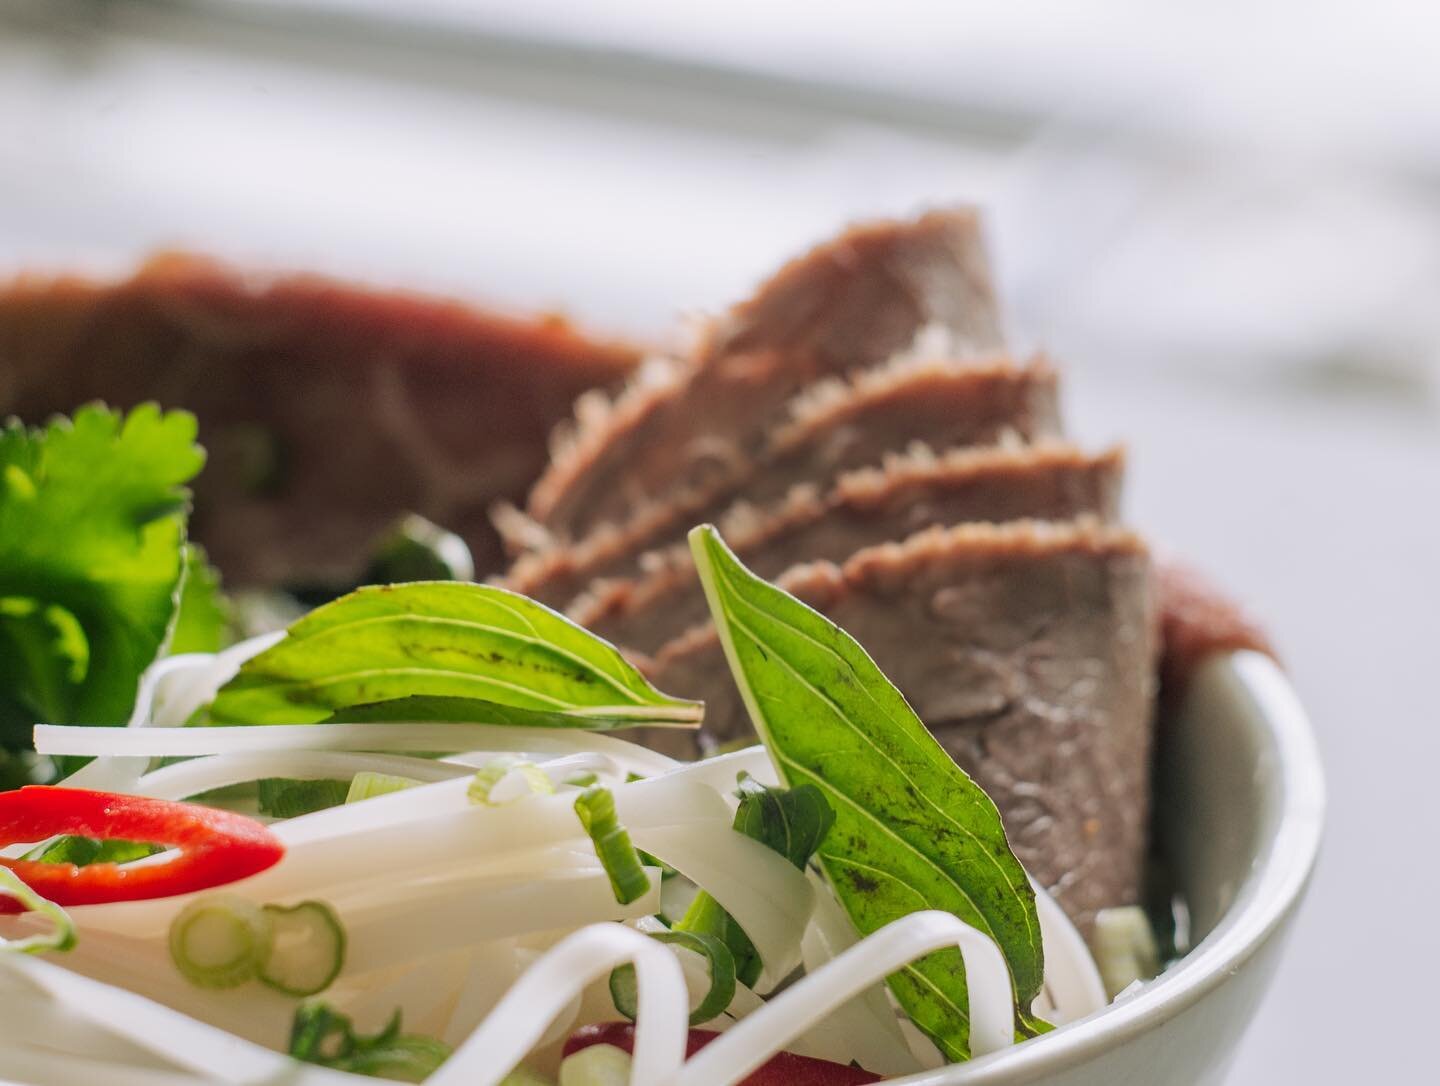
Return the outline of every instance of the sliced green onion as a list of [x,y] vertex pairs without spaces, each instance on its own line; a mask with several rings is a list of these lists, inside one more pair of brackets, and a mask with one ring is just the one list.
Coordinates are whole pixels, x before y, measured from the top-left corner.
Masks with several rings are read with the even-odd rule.
[[1160,971],[1160,959],[1152,925],[1144,909],[1138,906],[1126,906],[1098,910],[1094,920],[1091,948],[1107,994],[1112,999],[1133,983],[1153,979]]
[[576,798],[574,808],[586,832],[592,841],[597,855],[609,878],[618,904],[628,904],[637,900],[650,890],[650,885],[640,857],[624,827],[619,823],[611,790],[601,787],[590,787]]
[[515,1068],[499,1081],[498,1086],[555,1086],[554,1080],[538,1072],[521,1065]]
[[272,934],[270,919],[260,907],[237,895],[217,894],[200,898],[192,902],[176,916],[170,927],[169,946],[172,959],[178,970],[195,985],[208,988],[229,988],[237,986],[255,977],[261,963],[270,953]]
[[75,925],[63,908],[38,894],[7,867],[0,865],[0,896],[13,897],[27,909],[51,921],[54,929],[50,932],[13,940],[0,937],[0,950],[25,953],[39,953],[49,951],[68,951],[75,946],[77,939]]
[[593,772],[577,772],[567,777],[564,782],[566,785],[583,788],[595,785],[598,781],[598,776]]
[[472,802],[488,806],[496,806],[531,794],[546,795],[555,793],[554,784],[541,768],[533,762],[506,755],[491,760],[478,770],[467,791],[467,795]]
[[306,901],[292,907],[265,905],[263,911],[271,923],[272,937],[270,950],[258,970],[259,979],[267,985],[285,994],[300,997],[313,995],[329,987],[343,968],[347,941],[345,930],[334,910],[324,902]]
[[412,778],[371,771],[361,771],[352,778],[344,803],[349,804],[405,790],[422,783]]
[[574,1053],[563,1060],[559,1070],[559,1086],[626,1086],[630,1081],[632,1057],[623,1050],[613,1045],[598,1044],[589,1046]]
[[[710,980],[710,987],[701,1001],[690,1014],[689,1025],[695,1026],[714,1019],[728,1008],[736,993],[736,968],[734,958],[724,941],[711,935],[687,931],[650,932],[650,937],[661,943],[672,944],[700,955],[706,959]],[[638,1011],[638,997],[634,966],[627,964],[612,971],[609,980],[609,990],[616,1009],[627,1018],[635,1021]]]

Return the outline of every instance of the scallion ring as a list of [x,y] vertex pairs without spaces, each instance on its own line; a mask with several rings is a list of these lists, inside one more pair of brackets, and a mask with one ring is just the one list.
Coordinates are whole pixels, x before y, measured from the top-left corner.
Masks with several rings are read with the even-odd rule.
[[288,995],[300,997],[314,995],[329,987],[343,969],[347,942],[345,930],[334,910],[324,902],[306,901],[291,907],[266,905],[263,910],[269,920],[273,934],[270,950],[258,970],[259,979],[268,986]]
[[53,931],[13,940],[0,937],[0,950],[27,953],[70,950],[76,945],[76,931],[74,923],[68,913],[58,905],[37,893],[27,884],[6,867],[0,864],[0,896],[12,897],[27,909],[51,921]]
[[[706,959],[711,985],[700,1003],[690,1014],[689,1025],[696,1026],[714,1019],[728,1008],[736,993],[736,969],[733,954],[722,940],[712,935],[693,932],[672,930],[649,933],[652,938],[663,943],[672,944],[700,955]],[[633,1021],[638,1013],[637,987],[634,967],[627,964],[612,971],[609,980],[611,998],[620,1013]]]
[[238,895],[214,894],[194,900],[174,918],[169,931],[169,949],[176,968],[196,986],[211,988],[232,988],[252,979],[270,952],[272,939],[271,920],[260,907]]

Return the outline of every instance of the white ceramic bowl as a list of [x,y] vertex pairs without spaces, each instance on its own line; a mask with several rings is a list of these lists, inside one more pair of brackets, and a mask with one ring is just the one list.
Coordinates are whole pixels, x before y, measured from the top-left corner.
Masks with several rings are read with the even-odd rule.
[[1323,775],[1309,721],[1286,677],[1270,659],[1255,653],[1241,652],[1212,658],[1197,672],[1178,718],[1167,721],[1156,768],[1155,831],[1190,907],[1195,950],[1135,995],[1034,1042],[965,1064],[903,1079],[909,1086],[1120,1086],[1209,1086],[1223,1082],[1238,1043],[1278,965],[1288,928],[1306,889],[1320,842],[1324,803]]

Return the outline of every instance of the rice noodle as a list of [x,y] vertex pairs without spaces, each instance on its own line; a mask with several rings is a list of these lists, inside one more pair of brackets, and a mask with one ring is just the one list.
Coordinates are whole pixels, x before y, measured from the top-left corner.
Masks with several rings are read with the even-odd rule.
[[800,941],[811,912],[814,894],[807,880],[786,859],[765,846],[732,830],[728,823],[649,827],[627,821],[635,846],[653,854],[708,891],[748,935],[765,967],[756,990],[767,991],[784,979],[800,962]]
[[171,757],[188,757],[261,751],[345,751],[451,753],[482,750],[510,753],[545,754],[603,753],[627,770],[646,776],[667,773],[679,763],[630,742],[593,732],[473,723],[396,722],[382,723],[229,726],[202,728],[125,729],[37,724],[33,732],[37,752],[49,755]]
[[949,947],[960,948],[969,982],[970,1047],[977,1057],[1013,1044],[1014,1022],[1009,972],[1003,957],[992,940],[951,914],[932,910],[914,913],[892,922],[771,999],[764,1011],[747,1017],[690,1059],[678,1080],[679,1086],[728,1086],[758,1068],[767,1058],[853,996],[927,953]]
[[[240,1084],[267,1081],[284,1082],[293,1086],[354,1086],[354,1077],[318,1067],[299,1065],[286,1056],[199,1021],[118,986],[101,983],[31,956],[0,955],[0,970],[10,970],[27,978],[36,988],[81,1015],[177,1065],[203,1074],[212,1082]],[[95,1081],[113,1081],[104,1075]]]
[[479,1027],[427,1081],[428,1086],[496,1086],[542,1038],[546,1027],[585,986],[606,977],[612,969],[628,962],[635,966],[638,996],[631,1086],[659,1086],[672,1082],[684,1059],[688,997],[681,968],[673,955],[651,938],[620,925],[604,924],[583,928],[561,940],[526,971]]
[[[895,1011],[882,982],[865,989],[852,999],[835,1008],[821,1028],[830,1027],[821,1037],[814,1028],[805,1035],[811,1043],[823,1049],[823,1057],[842,1063],[856,1062],[869,1070],[895,1078],[922,1069],[910,1052],[898,1025]],[[808,876],[815,889],[815,909],[802,943],[803,963],[807,973],[812,973],[859,942],[861,937],[820,876],[812,871]]]
[[1057,903],[1035,880],[1030,879],[1036,895],[1036,904],[1044,951],[1044,988],[1052,1008],[1052,1020],[1058,1025],[1081,1018],[1107,1005],[1106,994],[1099,970],[1083,938]]
[[304,780],[347,779],[361,772],[374,772],[432,782],[474,775],[469,768],[435,760],[393,755],[327,751],[261,752],[208,756],[167,766],[141,776],[132,790],[134,794],[174,800],[182,800],[214,789],[275,777]]

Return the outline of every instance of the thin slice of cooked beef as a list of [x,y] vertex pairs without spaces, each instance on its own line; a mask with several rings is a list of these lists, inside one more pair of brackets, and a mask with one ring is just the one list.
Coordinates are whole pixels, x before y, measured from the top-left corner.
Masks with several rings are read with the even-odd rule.
[[26,277],[0,289],[0,411],[34,423],[97,398],[123,407],[147,400],[195,411],[210,463],[197,481],[195,530],[231,583],[272,583],[297,579],[343,580],[356,574],[375,535],[399,512],[416,511],[463,534],[481,572],[498,571],[502,554],[487,512],[496,499],[520,500],[546,463],[548,434],[582,392],[601,386],[617,387],[638,361],[636,349],[587,338],[559,318],[522,319],[481,311],[455,301],[365,289],[310,275],[255,279],[198,258],[171,256],[154,260],[120,283]]
[[[1016,854],[1085,932],[1097,909],[1139,901],[1145,848],[1158,623],[1149,557],[1142,541],[1132,533],[1085,520],[1063,524],[1032,522],[938,528],[858,553],[841,566],[820,562],[790,570],[780,582],[853,635],[899,688],[943,746],[998,804]],[[653,681],[668,692],[706,699],[706,738],[712,745],[745,736],[750,728],[712,628],[694,629],[646,664]]]
[[827,486],[839,474],[881,463],[886,456],[915,444],[937,450],[1055,437],[1059,432],[1056,373],[1043,357],[1018,365],[1000,357],[961,362],[923,357],[901,356],[848,380],[831,380],[811,386],[789,403],[783,424],[777,427],[740,486],[701,504],[651,503],[622,524],[608,524],[575,544],[551,546],[518,559],[502,584],[554,606],[564,606],[596,578],[632,576],[643,568],[647,552],[660,551],[680,541],[693,524],[721,517],[737,498],[760,506],[781,500],[797,485]]
[[910,222],[883,222],[855,227],[786,265],[750,298],[714,324],[673,385],[660,394],[626,397],[614,412],[593,411],[531,492],[528,516],[562,540],[578,540],[608,522],[624,522],[640,508],[655,502],[689,506],[732,488],[765,444],[791,396],[817,380],[854,373],[906,349],[927,329],[938,330],[961,355],[1000,347],[999,323],[976,216],[964,210],[931,213]]
[[[1068,520],[1088,513],[1108,522],[1118,514],[1124,455],[1116,449],[1094,457],[1070,445],[1047,443],[1036,446],[992,446],[953,450],[939,457],[927,448],[888,457],[881,467],[842,475],[834,489],[822,496],[813,486],[796,487],[779,505],[756,509],[748,504],[732,510],[718,522],[730,547],[757,575],[773,579],[794,565],[819,560],[841,562],[856,552],[936,525],[948,526],[971,521]],[[669,549],[648,575],[600,582],[574,602],[569,616],[603,637],[636,652],[650,653],[708,617],[706,601],[684,543]]]

